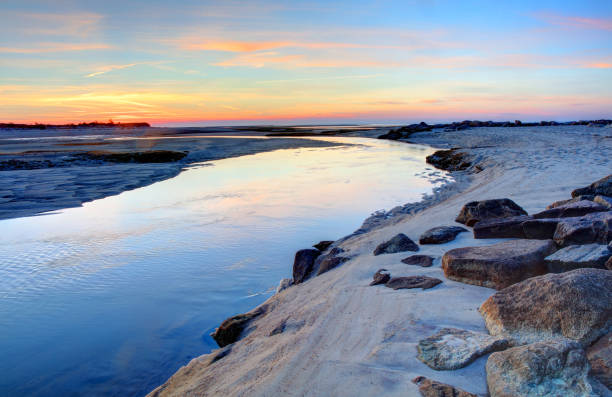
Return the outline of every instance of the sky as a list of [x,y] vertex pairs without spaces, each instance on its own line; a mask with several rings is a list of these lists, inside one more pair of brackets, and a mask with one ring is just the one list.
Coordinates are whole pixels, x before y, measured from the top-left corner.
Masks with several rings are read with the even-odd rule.
[[612,1],[541,1],[369,0],[308,1],[82,0],[1,0],[0,5],[0,122],[55,123],[111,120],[118,122],[148,121],[155,125],[370,123],[389,124],[419,121],[438,122],[469,119],[538,121],[612,118]]

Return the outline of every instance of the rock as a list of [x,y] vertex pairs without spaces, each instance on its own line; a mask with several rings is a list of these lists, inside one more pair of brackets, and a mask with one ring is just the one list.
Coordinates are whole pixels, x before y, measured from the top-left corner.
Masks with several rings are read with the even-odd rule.
[[595,196],[591,195],[580,195],[582,196],[577,196],[570,199],[558,201],[551,204],[546,207],[547,211],[549,209],[555,208],[559,206],[569,204],[580,201],[587,200],[593,201]]
[[584,200],[562,205],[532,215],[534,219],[551,218],[579,217],[591,213],[596,212],[607,211],[607,207],[592,201]]
[[385,269],[380,269],[374,274],[373,279],[373,281],[368,285],[372,286],[382,284],[386,284],[390,279],[390,273]]
[[286,325],[287,319],[283,319],[276,327],[275,326],[269,334],[269,336],[272,336],[277,335],[283,333],[286,327]]
[[612,270],[612,257],[608,259],[604,266],[607,268],[605,269]]
[[402,138],[403,136],[403,134],[399,132],[394,130],[391,130],[385,134],[378,136],[377,139],[397,140]]
[[288,288],[293,285],[293,280],[288,278],[284,278],[283,280],[282,278],[276,290],[276,293],[279,293],[284,290]]
[[479,397],[475,394],[473,394],[447,384],[442,383],[437,381],[431,380],[422,376],[418,376],[411,381],[419,386],[419,391],[423,397]]
[[602,269],[584,268],[558,274],[549,274],[529,279],[499,291],[487,299],[481,306],[479,310],[491,335],[500,335],[509,336],[521,343],[528,343],[548,338],[561,337],[576,340],[586,346],[608,332],[612,326],[612,272]]
[[244,330],[251,320],[265,313],[265,307],[262,306],[246,314],[240,314],[229,318],[223,321],[221,324],[211,335],[220,347],[223,347],[232,343],[233,343],[239,339],[242,332]]
[[560,221],[555,229],[554,239],[557,244],[562,247],[570,245],[595,243],[606,244],[612,240],[612,211],[606,212],[599,212],[588,214],[582,217],[576,218],[566,218]]
[[601,195],[605,196],[612,197],[612,174],[611,174],[593,183],[587,187],[578,189],[572,191],[572,198],[580,195]]
[[589,367],[585,353],[581,346],[574,341],[562,339],[556,339],[512,348],[491,354],[486,364],[487,382],[491,397],[505,397],[524,396],[528,397],[551,396],[591,396],[592,389],[587,378]]
[[548,256],[545,260],[549,272],[555,273],[559,273],[581,268],[605,268],[605,263],[612,254],[607,245],[595,244],[589,244],[585,245],[574,245],[563,248]]
[[434,258],[431,257],[426,255],[413,255],[408,257],[401,260],[402,263],[410,265],[417,265],[423,267],[428,267],[432,266]]
[[150,150],[152,151],[132,152],[119,152],[97,151],[93,151],[82,153],[75,155],[78,158],[86,159],[96,161],[101,161],[117,163],[158,163],[175,162],[180,160],[187,156],[188,152],[182,152],[166,150]]
[[551,240],[513,240],[487,246],[477,247],[467,247],[450,250],[442,256],[442,266],[445,276],[451,280],[498,289],[501,289],[525,279],[546,273],[546,266],[543,260],[557,249],[555,245]]
[[345,251],[338,247],[330,249],[329,253],[319,256],[315,262],[314,268],[318,269],[316,274],[317,276],[322,274],[337,267],[350,259],[350,258],[338,256]]
[[314,245],[313,246],[313,247],[322,252],[328,249],[334,241],[320,241],[320,242]]
[[403,233],[399,233],[391,239],[377,246],[373,253],[376,256],[382,254],[388,254],[409,251],[418,251],[419,249],[418,245],[415,243]]
[[409,276],[407,277],[394,277],[389,280],[385,285],[386,287],[391,288],[395,290],[400,289],[409,289],[418,288],[427,289],[432,288],[443,282],[436,278],[425,276]]
[[435,152],[431,155],[426,157],[426,162],[439,169],[450,171],[462,171],[470,167],[471,163],[466,153],[458,151],[458,149],[452,149],[448,150],[440,150]]
[[[525,234],[523,230],[523,223],[532,218],[522,215],[524,216],[518,216],[506,218],[497,218],[482,220],[474,225],[473,230],[474,238],[478,239],[497,238],[525,238]],[[552,238],[552,234],[554,233],[554,229],[552,230],[550,238]]]
[[503,199],[496,199],[470,202],[464,205],[455,221],[471,226],[484,219],[501,218],[505,218],[524,215],[528,215],[527,212],[510,199],[505,198]]
[[609,210],[612,210],[612,197],[611,197],[599,195],[595,197],[593,201],[605,207]]
[[556,230],[557,226],[560,221],[557,217],[553,219],[531,219],[524,221],[521,225],[523,230],[524,238],[529,239],[552,239]]
[[468,230],[462,227],[454,226],[443,226],[439,227],[436,227],[428,230],[421,235],[419,239],[419,244],[442,244],[454,240],[458,234],[463,232],[467,232]]
[[296,252],[293,267],[293,280],[294,284],[299,284],[306,280],[310,275],[314,267],[314,263],[317,258],[321,253],[319,250],[313,249],[303,249]]
[[503,350],[507,348],[509,343],[507,339],[497,336],[491,336],[487,334],[453,328],[443,328],[436,334],[420,341],[417,346],[418,354],[417,358],[433,369],[438,370],[452,370],[462,368],[466,366],[482,355],[495,351]]
[[587,349],[587,358],[591,367],[590,375],[607,387],[612,390],[612,332],[609,333],[601,337],[597,342]]

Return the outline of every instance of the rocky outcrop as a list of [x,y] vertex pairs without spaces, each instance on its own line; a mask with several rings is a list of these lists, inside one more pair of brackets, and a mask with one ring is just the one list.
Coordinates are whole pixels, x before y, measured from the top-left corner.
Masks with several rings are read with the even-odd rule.
[[418,376],[411,381],[419,387],[420,394],[424,397],[478,397],[477,395],[465,391],[456,387],[433,380],[427,378],[422,376]]
[[333,243],[335,241],[330,241],[324,240],[326,241],[322,241],[312,246],[316,249],[322,252],[326,251]]
[[597,342],[587,349],[587,358],[591,367],[590,375],[596,379],[608,388],[612,390],[612,332],[609,333],[600,338]]
[[389,254],[408,251],[418,251],[419,249],[418,245],[415,243],[408,237],[405,234],[401,233],[395,236],[391,239],[378,245],[375,249],[373,253],[375,256],[383,254]]
[[513,240],[487,246],[458,248],[448,251],[442,258],[442,266],[445,276],[449,279],[466,283],[498,289],[504,288],[528,278],[543,274],[547,271],[544,259],[556,250],[555,244],[550,240]]
[[551,218],[579,217],[590,213],[597,212],[607,211],[607,207],[595,202],[586,200],[579,201],[558,206],[532,215],[534,219]]
[[491,397],[509,397],[522,396],[529,397],[552,396],[592,396],[592,389],[587,378],[589,367],[584,350],[577,342],[564,339],[556,339],[512,348],[491,354],[486,364],[487,382]]
[[379,269],[373,276],[373,281],[368,285],[372,286],[381,284],[385,284],[389,281],[391,277],[389,272],[385,269]]
[[562,337],[575,340],[586,346],[608,332],[612,329],[612,272],[600,269],[585,268],[559,274],[549,274],[529,279],[499,291],[487,299],[482,305],[479,310],[491,335],[502,335],[513,339],[521,343],[528,343],[549,338]]
[[612,254],[607,245],[595,244],[589,244],[587,245],[574,245],[566,247],[557,251],[545,259],[546,264],[549,272],[555,273],[559,273],[581,268],[605,268],[605,263]]
[[570,199],[563,200],[557,201],[551,204],[546,207],[547,211],[549,209],[555,208],[559,206],[574,203],[580,201],[586,200],[593,201],[595,197],[596,196],[590,195],[580,195],[582,196],[577,196]]
[[296,252],[293,267],[293,280],[294,284],[299,284],[306,280],[310,275],[313,269],[315,262],[316,258],[322,253],[316,249],[303,249]]
[[593,243],[606,244],[612,240],[612,211],[600,212],[593,213],[577,218],[566,218],[559,222],[555,231],[554,238],[555,242],[560,246],[564,246],[580,244],[588,244]]
[[456,149],[451,149],[449,150],[439,150],[426,157],[426,162],[439,169],[450,171],[464,171],[472,165],[467,154]]
[[442,226],[440,227],[436,227],[428,230],[421,235],[419,239],[419,244],[441,244],[449,242],[455,239],[458,234],[463,232],[467,232],[468,230],[462,227],[456,226]]
[[502,337],[471,331],[453,328],[443,328],[436,334],[420,341],[417,346],[418,354],[417,358],[433,369],[438,370],[452,370],[462,368],[466,366],[482,355],[495,351],[503,350],[508,347],[508,340]]
[[432,266],[434,258],[430,256],[424,255],[413,255],[408,257],[401,260],[402,263],[410,265],[415,265],[423,267],[428,267]]
[[596,203],[601,205],[605,207],[609,210],[612,210],[612,197],[611,197],[599,195],[595,197],[593,201]]
[[408,276],[406,277],[394,277],[389,280],[385,285],[386,287],[391,288],[395,290],[400,289],[411,289],[418,288],[427,289],[432,288],[443,282],[440,279],[425,276]]
[[260,306],[260,307],[246,314],[240,314],[229,318],[223,321],[221,324],[211,335],[220,347],[223,347],[237,341],[243,331],[253,319],[265,313],[265,306]]
[[524,215],[528,215],[527,212],[510,199],[505,198],[503,199],[496,199],[470,202],[464,205],[456,219],[457,222],[472,226],[481,220],[497,218],[505,218]]
[[605,196],[612,197],[612,174],[599,180],[584,188],[577,189],[572,192],[572,197],[583,195],[601,195]]

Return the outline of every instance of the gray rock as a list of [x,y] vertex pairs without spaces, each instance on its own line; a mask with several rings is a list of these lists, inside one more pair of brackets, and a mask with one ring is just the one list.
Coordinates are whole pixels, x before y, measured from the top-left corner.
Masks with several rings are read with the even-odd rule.
[[279,293],[284,290],[288,288],[293,285],[293,280],[288,278],[283,278],[285,279],[281,279],[275,293]]
[[526,343],[559,337],[576,340],[586,346],[608,332],[612,327],[612,272],[602,269],[584,268],[558,274],[552,274],[531,278],[497,292],[487,299],[481,306],[479,310],[491,335],[499,335],[509,337],[521,343]]
[[595,197],[593,201],[605,207],[609,210],[612,210],[612,197],[611,197],[599,195]]
[[509,343],[507,339],[497,336],[491,336],[487,334],[471,331],[453,328],[443,328],[436,334],[420,341],[417,346],[418,354],[417,358],[433,369],[438,370],[452,370],[465,367],[479,357],[490,352],[503,350],[507,348]]
[[587,358],[591,367],[590,375],[592,376],[612,391],[612,332],[609,333],[600,338],[597,342],[587,349]]
[[582,195],[570,199],[558,201],[553,203],[546,207],[546,209],[550,209],[555,208],[562,205],[573,203],[578,201],[587,200],[593,201],[595,196],[591,195]]
[[475,247],[467,247],[450,250],[442,256],[442,266],[445,276],[451,280],[498,289],[501,289],[530,277],[545,274],[547,270],[544,259],[556,250],[555,244],[550,240],[513,240],[487,246]]
[[389,280],[385,285],[386,287],[391,288],[395,290],[400,289],[411,289],[418,288],[427,289],[432,288],[443,282],[436,278],[425,276],[409,276],[407,277],[394,277]]
[[468,230],[462,227],[454,226],[443,226],[439,227],[436,227],[428,230],[421,235],[419,239],[419,244],[442,244],[454,240],[458,234],[463,232],[467,232]]
[[427,378],[422,376],[418,376],[411,381],[419,387],[420,394],[424,397],[478,397],[477,395],[465,391],[459,388],[433,380]]
[[588,214],[582,217],[576,218],[566,218],[559,222],[555,231],[554,238],[555,242],[562,247],[570,245],[595,243],[606,244],[612,240],[612,211],[606,212],[599,212]]
[[296,252],[293,267],[293,280],[295,284],[301,283],[307,279],[312,272],[316,258],[322,253],[318,250],[314,249],[303,249]]
[[472,226],[478,222],[485,219],[504,218],[524,215],[528,215],[527,212],[510,199],[505,198],[503,199],[496,199],[470,202],[464,205],[456,219],[457,222]]
[[390,273],[385,269],[379,269],[373,276],[373,281],[368,285],[372,286],[382,284],[386,284],[390,279]]
[[418,245],[415,243],[403,233],[399,233],[391,239],[378,245],[373,253],[376,256],[382,254],[389,254],[408,251],[418,251],[419,249]]
[[325,254],[320,255],[315,261],[313,273],[316,273],[317,276],[322,274],[339,266],[350,259],[348,257],[340,256],[340,254],[345,253],[343,249],[339,247],[334,247]]
[[486,364],[487,382],[491,397],[509,397],[522,396],[529,397],[552,396],[560,397],[564,396],[589,397],[593,396],[591,387],[587,377],[589,368],[585,353],[579,343],[564,339],[556,339],[512,348],[491,354]]
[[563,248],[548,256],[545,260],[549,272],[554,273],[559,273],[581,268],[604,268],[607,260],[612,254],[607,245],[595,244],[589,244],[585,245],[574,245]]
[[223,347],[232,343],[233,343],[239,339],[243,331],[253,319],[265,313],[265,306],[261,306],[250,312],[245,314],[240,314],[229,318],[223,321],[221,324],[211,335],[220,347]]
[[584,188],[577,189],[572,192],[572,198],[580,195],[601,195],[605,196],[612,197],[612,174],[599,180]]
[[432,266],[434,258],[430,256],[424,255],[413,255],[408,257],[401,260],[402,263],[410,265],[415,265],[423,267],[428,267]]
[[608,211],[607,207],[593,201],[584,200],[562,205],[532,215],[534,219],[551,218],[579,217],[591,213],[595,212]]

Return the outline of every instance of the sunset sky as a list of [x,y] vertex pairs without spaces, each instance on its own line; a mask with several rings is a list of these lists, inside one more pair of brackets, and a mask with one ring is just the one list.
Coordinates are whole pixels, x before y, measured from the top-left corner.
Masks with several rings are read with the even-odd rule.
[[204,125],[262,123],[394,123],[425,120],[430,122],[462,119],[561,120],[612,117],[612,1],[427,1],[282,1],[108,0],[101,1],[55,0],[3,0],[0,4],[0,122],[18,122],[147,121],[157,125]]

